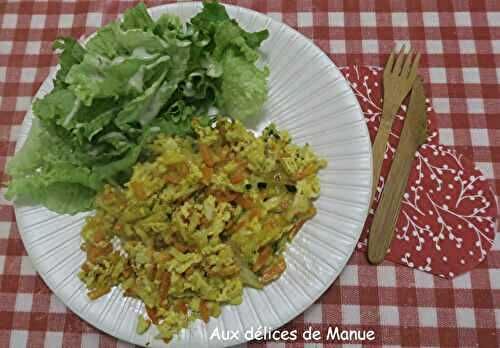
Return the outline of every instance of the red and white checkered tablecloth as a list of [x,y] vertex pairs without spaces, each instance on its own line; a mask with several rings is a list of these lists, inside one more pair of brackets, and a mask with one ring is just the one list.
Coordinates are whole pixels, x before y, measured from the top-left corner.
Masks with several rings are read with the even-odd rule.
[[[382,65],[395,42],[407,42],[423,53],[420,72],[424,76],[427,92],[437,112],[441,143],[452,146],[473,159],[500,194],[500,1],[492,0],[458,1],[320,0],[284,0],[278,1],[240,0],[232,3],[260,11],[297,29],[313,40],[340,66],[349,64]],[[375,331],[376,340],[369,343],[381,346],[405,346],[500,347],[500,240],[498,232],[496,241],[486,261],[473,271],[452,280],[446,280],[387,262],[375,267],[369,265],[362,254],[355,252],[343,273],[323,296],[304,313],[288,324],[285,328],[302,328],[311,325],[319,329],[338,326],[343,329],[370,329]],[[59,1],[1,0],[0,5],[0,173],[2,182],[8,179],[3,173],[5,162],[13,154],[18,131],[32,97],[57,61],[51,49],[52,40],[61,35],[88,35],[132,5],[137,1]],[[73,314],[53,295],[36,273],[20,239],[12,206],[0,194],[0,347],[126,347],[130,346],[96,330]],[[274,342],[248,344],[252,346],[282,347],[335,346],[340,342],[311,343],[298,340],[294,343]],[[146,1],[149,7],[167,1]]]

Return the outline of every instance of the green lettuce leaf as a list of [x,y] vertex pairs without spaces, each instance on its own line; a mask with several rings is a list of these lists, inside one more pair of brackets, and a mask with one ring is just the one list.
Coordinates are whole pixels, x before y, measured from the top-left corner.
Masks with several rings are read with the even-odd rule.
[[203,1],[203,10],[191,19],[191,23],[195,26],[199,28],[208,33],[213,33],[216,29],[218,23],[230,20],[230,18],[226,11],[225,7],[217,2],[211,2]]
[[262,43],[264,41],[269,37],[269,31],[266,29],[256,32],[247,32],[243,30],[242,31],[242,35],[245,39],[247,45],[254,49],[257,49]]
[[112,162],[102,165],[97,165],[92,168],[94,175],[102,181],[107,180],[105,181],[113,182],[112,178],[116,176],[120,173],[128,170],[132,168],[137,161],[146,142],[148,141],[151,134],[149,130],[146,130],[142,135],[140,140],[138,144],[133,147],[121,158]]
[[[201,74],[198,80],[202,82],[205,76],[212,77],[214,81],[209,80],[209,86],[213,86],[217,96],[217,104],[227,115],[244,120],[257,115],[267,98],[267,81],[268,73],[267,69],[260,70],[253,64],[259,59],[260,55],[257,49],[269,35],[269,31],[265,30],[253,33],[248,32],[241,28],[236,21],[230,19],[224,7],[218,3],[204,2],[202,11],[191,20],[194,27],[212,38],[207,48],[212,54],[206,54],[199,60],[200,66],[206,69],[205,74]],[[205,95],[198,85],[204,86],[201,82],[197,84],[191,84],[188,88],[184,88],[186,96],[190,97],[194,89],[198,95]]]
[[223,68],[224,72],[222,80],[221,93],[219,103],[228,115],[243,120],[258,114],[267,98],[267,83],[268,69],[260,70],[252,63],[248,62],[248,60],[239,55],[235,54],[234,51],[228,51],[225,55],[223,61]]
[[8,199],[39,203],[57,212],[74,213],[92,208],[94,197],[106,183],[123,184],[130,176],[133,165],[147,156],[143,147],[158,132],[181,136],[193,136],[192,121],[195,117],[200,124],[207,126],[214,122],[208,115],[216,105],[229,116],[244,119],[257,115],[267,96],[267,71],[257,69],[253,63],[259,58],[258,46],[269,36],[266,30],[253,33],[243,30],[236,21],[230,19],[224,7],[216,2],[204,2],[202,11],[184,26],[176,15],[165,14],[155,21],[150,17],[143,3],[126,11],[121,22],[112,22],[101,28],[83,47],[73,38],[60,38],[54,44],[54,49],[59,50],[60,67],[54,80],[54,90],[33,102],[35,123],[24,146],[8,163],[6,171],[12,177],[6,195]]
[[151,30],[155,27],[155,23],[150,16],[147,11],[145,4],[141,2],[134,7],[129,9],[125,12],[121,26],[124,30],[135,29],[140,29],[145,31],[147,30]]
[[[134,96],[144,92],[144,70],[149,65],[154,65],[164,61],[172,55],[172,59],[176,59],[173,55],[168,53],[172,50],[165,41],[151,33],[135,29],[129,30],[125,32],[120,29],[117,23],[113,23],[101,30],[87,45],[88,52],[81,63],[73,66],[67,75],[65,81],[71,89],[86,106],[91,105],[94,98],[99,98],[129,96]],[[114,48],[116,52],[108,56],[101,50],[107,50],[107,47]],[[109,31],[116,34],[109,38],[104,34]],[[113,42],[107,45],[108,39]]]
[[41,146],[45,147],[47,144],[46,133],[39,127],[38,122],[35,122],[32,127],[24,144],[21,149],[17,152],[15,156],[8,161],[6,167],[6,174],[13,176],[19,176],[31,173],[36,170],[39,166],[43,165],[44,159],[43,152],[38,150]]
[[33,105],[33,111],[36,117],[47,122],[52,122],[59,125],[64,125],[69,124],[79,108],[79,102],[73,91],[66,89],[56,88],[42,98],[35,101]]
[[187,70],[189,58],[190,58],[190,45],[185,41],[181,41],[176,39],[172,39],[169,43],[169,47],[167,48],[166,53],[170,58],[170,67],[167,73],[167,79],[175,82],[179,82],[185,78]]
[[[13,177],[4,196],[8,199],[15,199],[21,203],[36,203],[41,204],[54,211],[62,213],[74,213],[91,209],[93,205],[94,198],[97,191],[101,186],[100,180],[85,167],[77,167],[64,159],[68,156],[63,154],[67,147],[61,145],[35,122],[24,145],[18,153],[7,163],[6,172]],[[64,155],[57,157],[56,153]]]
[[73,183],[77,183],[95,190],[101,187],[102,180],[93,174],[90,169],[84,166],[78,166],[73,160],[70,147],[51,135],[36,122],[31,129],[25,144],[16,155],[8,163],[6,169],[7,174],[17,178],[23,177],[28,178],[34,178],[39,177],[43,179],[45,184],[61,181]]
[[113,62],[101,57],[96,56],[92,54],[87,54],[82,63],[73,67],[66,77],[66,81],[69,85],[69,89],[74,92],[85,105],[90,106],[94,98],[121,97],[119,96],[137,95],[143,92],[143,76],[140,69],[143,65],[149,63],[151,59],[140,60],[134,57],[128,57],[118,62]]
[[120,111],[114,122],[121,129],[128,124],[134,122],[138,122],[143,126],[148,124],[153,119],[157,116],[160,110],[165,104],[178,86],[175,81],[164,80],[165,72],[162,77],[157,80],[152,86],[145,91],[145,93],[134,99],[125,105],[122,111]]
[[119,109],[120,108],[116,107],[105,110],[101,113],[96,112],[94,115],[98,115],[85,122],[79,122],[75,125],[75,129],[74,133],[77,135],[81,142],[85,140],[91,141],[96,135],[104,129],[104,127],[111,123],[115,117]]
[[169,40],[174,38],[183,36],[182,29],[182,23],[179,17],[174,15],[168,14],[163,14],[156,22],[154,28],[154,33],[162,37],[166,40]]
[[[250,49],[256,49],[260,46],[262,42],[268,38],[269,34],[268,29],[256,32],[248,32],[241,28],[238,23],[230,18],[225,9],[225,7],[217,2],[203,2],[203,10],[191,19],[191,23],[200,30],[211,35],[216,34],[215,44],[219,46],[218,50],[224,49],[234,38],[239,41],[240,36],[244,42],[233,43],[239,46],[247,45]],[[217,34],[225,34],[221,37],[217,38]],[[221,41],[225,39],[225,43]]]
[[141,48],[149,53],[160,53],[168,46],[162,38],[148,31],[144,31],[140,29],[123,29],[118,22],[110,22],[108,25],[98,30],[96,34],[87,43],[85,47],[88,52],[96,54],[98,56],[105,57],[109,59],[113,59],[120,56],[125,56],[132,53],[137,48]]
[[57,213],[62,213],[73,214],[93,209],[95,200],[96,191],[78,184],[74,184],[62,182],[47,184],[41,176],[34,178],[24,178],[18,179],[12,182],[9,187],[9,194],[8,199],[12,199],[15,197],[17,203],[22,204],[40,204]]
[[58,49],[62,51],[59,55],[59,63],[60,67],[56,74],[56,78],[54,79],[54,83],[55,87],[62,87],[66,86],[65,79],[72,66],[81,62],[86,52],[84,48],[72,37],[63,37],[56,40],[53,45],[53,49],[56,50]]
[[215,42],[214,57],[219,60],[222,59],[227,49],[232,48],[238,48],[243,56],[250,62],[255,62],[260,56],[256,50],[248,45],[243,35],[244,31],[236,24],[230,21],[226,21],[219,25],[214,38]]
[[51,128],[57,127],[59,135],[72,136],[64,132],[61,128],[69,131],[76,136],[75,141],[78,144],[83,144],[86,140],[90,141],[94,136],[104,129],[105,126],[112,122],[119,108],[120,102],[113,101],[112,99],[100,99],[92,104],[92,106],[86,106],[80,103],[76,96],[69,89],[55,89],[44,97],[35,101],[33,105],[33,111],[36,116]]
[[[121,158],[102,165],[88,166],[74,164],[69,158],[68,147],[51,137],[48,132],[38,125],[34,124],[24,145],[14,158],[8,162],[6,172],[13,177],[6,192],[5,197],[23,203],[36,203],[41,204],[54,211],[64,213],[74,213],[91,209],[93,205],[95,194],[100,191],[106,182],[113,182],[113,177],[117,177],[120,173],[129,170],[137,161],[150,132],[145,132],[137,145],[132,148]],[[63,196],[66,190],[67,197]]]
[[189,97],[195,99],[205,99],[207,96],[207,90],[211,87],[213,87],[208,76],[207,76],[203,70],[194,71],[187,76],[181,87],[180,87],[184,96]]

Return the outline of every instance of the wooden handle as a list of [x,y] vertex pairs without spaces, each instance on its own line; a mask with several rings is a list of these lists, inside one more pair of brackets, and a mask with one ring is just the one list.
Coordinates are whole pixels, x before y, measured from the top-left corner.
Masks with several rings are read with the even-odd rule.
[[392,104],[388,103],[384,103],[383,111],[380,124],[376,135],[374,143],[372,147],[373,159],[372,194],[371,192],[370,207],[373,202],[375,195],[378,183],[381,173],[381,169],[384,159],[384,157],[390,133],[392,128],[392,124],[394,117],[396,113],[399,108],[399,105]]
[[411,137],[407,137],[401,139],[397,152],[388,177],[387,181],[391,186],[384,189],[379,205],[370,229],[368,247],[368,258],[371,263],[377,264],[383,261],[392,240],[401,205],[401,200],[404,194],[410,172],[412,167],[411,164],[413,157],[419,145],[414,142]]

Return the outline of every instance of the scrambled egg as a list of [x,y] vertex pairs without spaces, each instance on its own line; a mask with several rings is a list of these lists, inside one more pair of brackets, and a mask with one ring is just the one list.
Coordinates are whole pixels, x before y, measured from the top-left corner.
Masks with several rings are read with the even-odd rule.
[[245,285],[259,288],[276,279],[284,272],[286,265],[283,254],[287,241],[291,240],[305,222],[316,214],[313,202],[319,195],[320,187],[316,172],[327,165],[325,161],[318,159],[308,145],[301,147],[292,144],[287,132],[277,130],[274,125],[269,125],[258,139],[237,121],[219,118],[215,127],[202,127],[195,124],[196,138],[184,138],[159,135],[148,149],[148,160],[135,165],[131,179],[124,187],[107,186],[102,194],[98,195],[96,214],[88,219],[81,233],[83,240],[82,249],[88,254],[79,276],[89,289],[88,298],[95,299],[107,293],[116,285],[124,289],[124,295],[140,299],[145,305],[149,319],[140,317],[137,329],[139,333],[146,332],[152,322],[157,325],[161,338],[168,341],[191,321],[199,318],[207,322],[211,316],[219,316],[221,303],[238,304],[242,301],[242,290]]

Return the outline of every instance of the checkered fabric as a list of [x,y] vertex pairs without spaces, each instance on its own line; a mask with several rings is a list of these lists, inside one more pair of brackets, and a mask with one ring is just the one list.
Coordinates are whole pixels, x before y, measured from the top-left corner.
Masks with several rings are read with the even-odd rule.
[[[255,9],[296,28],[310,38],[331,57],[336,64],[382,65],[395,43],[407,42],[423,53],[420,71],[426,82],[426,90],[438,114],[438,124],[442,143],[452,146],[474,160],[499,193],[500,186],[500,2],[492,0],[456,1],[447,0],[423,1],[376,0],[364,1],[302,0],[261,1],[243,0],[231,3]],[[370,343],[380,346],[405,346],[500,347],[500,243],[498,238],[486,261],[473,271],[453,280],[443,280],[421,272],[387,262],[375,267],[368,265],[364,255],[356,252],[339,278],[316,303],[285,327],[303,329],[309,326],[324,330],[330,326],[345,329],[374,329],[376,339]],[[51,42],[59,35],[81,36],[89,34],[133,5],[135,1],[100,1],[2,0],[0,4],[0,173],[2,182],[9,180],[3,173],[5,162],[13,153],[19,128],[32,97],[57,61],[51,50]],[[0,347],[126,347],[131,346],[98,331],[67,310],[38,277],[20,239],[12,206],[0,194]],[[337,346],[339,342],[306,342],[299,340],[294,343],[274,342],[250,343],[249,346],[288,347]],[[149,7],[166,1],[147,1]]]

